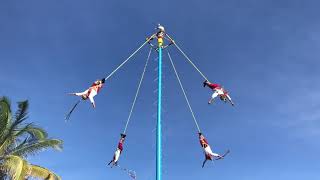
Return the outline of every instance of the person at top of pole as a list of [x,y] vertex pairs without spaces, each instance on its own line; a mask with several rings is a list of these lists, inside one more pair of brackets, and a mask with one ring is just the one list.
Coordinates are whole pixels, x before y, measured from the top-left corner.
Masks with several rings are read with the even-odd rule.
[[119,159],[121,154],[123,150],[123,144],[125,140],[126,136],[126,135],[121,133],[121,137],[118,144],[117,148],[112,159],[108,164],[108,165],[112,164],[112,166],[117,166],[118,164]]
[[94,108],[96,107],[95,103],[94,98],[99,92],[103,86],[104,82],[105,84],[105,80],[104,78],[100,80],[97,80],[86,90],[82,92],[76,93],[70,93],[68,94],[77,96],[81,97],[84,101],[85,100],[89,99],[91,103]]
[[199,133],[199,140],[200,144],[203,149],[205,155],[205,159],[202,165],[202,169],[205,165],[205,164],[207,161],[208,160],[213,161],[211,160],[216,160],[223,159],[226,154],[229,153],[229,149],[225,155],[220,155],[216,153],[213,153],[209,144],[208,143],[208,142],[204,136],[200,131]]
[[166,34],[165,33],[165,29],[162,25],[158,24],[157,28],[158,32],[156,34],[157,40],[158,38],[158,43],[159,47],[162,47],[163,43],[163,37],[164,39]]
[[[160,24],[159,23],[155,29],[158,31],[154,34],[155,36],[148,38],[147,37],[147,41],[149,39],[151,40],[149,41],[148,42],[152,47],[156,47],[150,42],[151,41],[156,37],[157,38],[158,46],[157,45],[158,49],[160,47],[164,49],[165,48],[175,43],[174,42],[174,41],[166,36],[165,27]],[[170,43],[166,45],[162,45],[164,44],[164,39],[165,39],[169,41],[170,41]]]
[[227,102],[227,100],[232,104],[230,105],[234,106],[234,104],[228,92],[221,86],[219,84],[211,83],[207,80],[206,79],[203,83],[204,88],[205,87],[207,86],[214,91],[211,97],[208,102],[208,104],[211,104],[216,97],[219,96],[222,101]]

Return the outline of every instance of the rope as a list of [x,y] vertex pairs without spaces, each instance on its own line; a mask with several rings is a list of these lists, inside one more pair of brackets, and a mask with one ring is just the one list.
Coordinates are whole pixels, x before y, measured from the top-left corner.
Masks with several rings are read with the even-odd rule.
[[[176,43],[174,40],[173,42],[175,46],[182,54],[189,62],[200,74],[205,80],[209,80],[208,79],[199,69],[191,60],[182,50]],[[167,33],[167,35],[169,38],[169,39],[173,40],[172,39]]]
[[121,170],[126,172],[132,179],[137,179],[137,176],[135,171],[133,170],[129,170],[131,169],[124,168],[119,165],[114,165],[109,168],[117,167]]
[[123,62],[114,70],[104,79],[107,80],[117,71],[127,62],[143,47],[153,38],[154,38],[155,35],[153,35],[149,38],[137,49]]
[[169,51],[167,51],[168,56],[170,60],[172,66],[178,81],[180,85],[182,91],[184,95],[185,99],[187,103],[191,113],[196,126],[198,130],[198,132],[202,132],[201,131],[200,129],[197,121],[191,106],[189,102],[188,98],[182,84],[179,76],[176,69],[171,57]]
[[146,62],[142,73],[138,87],[133,101],[130,111],[125,127],[124,132],[123,130],[123,134],[126,134],[127,128],[130,121],[131,117],[136,101],[139,94],[140,89],[142,82],[143,81],[146,70],[150,57],[152,49],[153,48],[150,48]]
[[67,122],[69,120],[72,113],[77,106],[81,101],[82,100],[78,100],[67,114],[66,113],[65,120]]

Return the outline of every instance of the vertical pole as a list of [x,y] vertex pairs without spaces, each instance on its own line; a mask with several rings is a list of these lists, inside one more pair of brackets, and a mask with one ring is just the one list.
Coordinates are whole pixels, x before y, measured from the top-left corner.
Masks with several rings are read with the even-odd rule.
[[157,148],[156,171],[156,180],[162,180],[162,138],[161,116],[162,96],[162,42],[161,40],[160,42],[158,38],[159,45],[158,46],[158,51],[159,49],[158,56],[158,105],[157,110],[158,108],[157,115],[157,141],[156,139],[157,144]]

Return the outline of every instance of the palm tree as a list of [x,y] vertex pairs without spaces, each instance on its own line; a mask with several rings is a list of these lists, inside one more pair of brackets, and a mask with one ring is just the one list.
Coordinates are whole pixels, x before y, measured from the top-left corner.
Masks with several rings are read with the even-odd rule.
[[28,117],[28,101],[23,101],[18,103],[18,109],[14,115],[11,112],[10,101],[5,96],[0,99],[0,179],[25,180],[29,178],[38,178],[48,180],[60,180],[60,177],[46,168],[31,164],[25,159],[30,155],[34,155],[39,152],[46,149],[51,148],[58,150],[62,150],[62,141],[58,139],[54,139],[48,138],[48,134],[45,130],[30,123],[26,123],[25,121]]

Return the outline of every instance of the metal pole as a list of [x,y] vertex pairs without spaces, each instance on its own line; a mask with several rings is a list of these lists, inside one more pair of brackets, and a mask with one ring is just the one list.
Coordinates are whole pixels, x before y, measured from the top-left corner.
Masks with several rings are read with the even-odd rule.
[[158,46],[158,105],[157,110],[158,108],[157,115],[157,141],[156,139],[157,145],[157,149],[156,170],[156,180],[162,180],[162,138],[161,116],[162,96],[162,42],[161,40],[160,42],[158,38],[159,45]]

